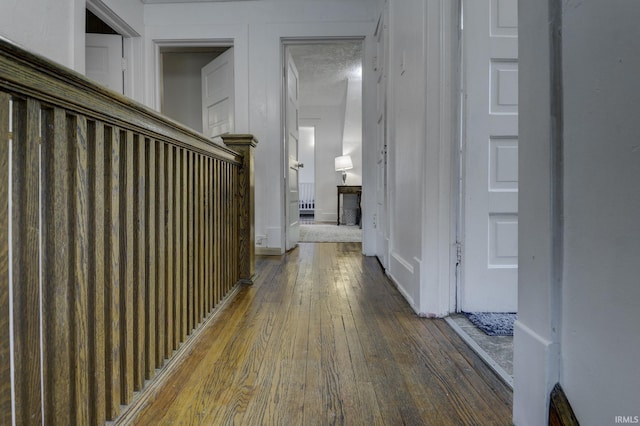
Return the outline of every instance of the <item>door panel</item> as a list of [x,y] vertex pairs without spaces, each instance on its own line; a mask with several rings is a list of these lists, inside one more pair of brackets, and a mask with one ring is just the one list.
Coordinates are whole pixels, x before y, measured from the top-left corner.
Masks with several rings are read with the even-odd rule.
[[202,110],[203,132],[206,136],[212,138],[225,133],[232,133],[234,130],[234,57],[233,48],[230,48],[201,69],[202,90]]
[[122,62],[123,60],[123,39],[121,35],[109,34],[89,34],[85,34],[85,72],[86,76],[103,85],[110,89],[122,94],[124,91],[124,82]]
[[464,225],[460,308],[464,311],[516,311],[517,307],[518,225],[518,99],[517,0],[469,0],[464,2],[464,52],[466,95],[466,130],[464,173]]
[[298,187],[299,175],[298,170],[299,166],[298,155],[299,127],[299,80],[297,68],[291,55],[288,49],[286,49],[286,65],[285,69],[286,89],[285,97],[286,101],[285,126],[285,144],[287,163],[286,198],[287,207],[286,212],[286,249],[289,250],[297,246],[299,239],[299,192]]

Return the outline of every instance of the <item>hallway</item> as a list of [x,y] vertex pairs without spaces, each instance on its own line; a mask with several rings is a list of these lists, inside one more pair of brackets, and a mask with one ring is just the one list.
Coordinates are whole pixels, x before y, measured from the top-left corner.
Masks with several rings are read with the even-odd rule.
[[127,420],[137,424],[193,424],[300,425],[304,424],[421,425],[488,425],[511,424],[511,392],[443,321],[418,318],[383,273],[375,258],[362,257],[360,243],[303,243],[287,255],[276,257],[258,257],[255,286],[241,288],[237,294],[198,335],[185,362],[168,376]]

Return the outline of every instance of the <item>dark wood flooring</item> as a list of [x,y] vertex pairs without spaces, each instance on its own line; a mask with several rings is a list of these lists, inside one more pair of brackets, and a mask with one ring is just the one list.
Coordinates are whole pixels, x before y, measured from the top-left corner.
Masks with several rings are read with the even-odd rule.
[[375,258],[362,257],[360,243],[304,243],[282,257],[258,257],[256,284],[241,289],[197,337],[185,362],[173,371],[136,410],[133,424],[238,425],[511,425],[511,392],[442,320],[417,317],[383,272]]

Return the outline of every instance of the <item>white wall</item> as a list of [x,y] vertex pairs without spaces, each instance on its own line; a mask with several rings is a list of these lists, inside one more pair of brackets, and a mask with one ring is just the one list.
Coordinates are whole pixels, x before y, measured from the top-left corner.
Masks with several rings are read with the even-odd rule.
[[[388,115],[388,182],[390,206],[390,256],[388,272],[416,312],[425,316],[444,316],[454,307],[452,265],[450,255],[454,240],[455,211],[452,202],[454,198],[453,153],[456,145],[455,116],[457,77],[456,67],[457,9],[451,1],[391,0],[389,4],[389,48],[388,81],[389,86]],[[371,163],[364,167],[376,167]]]
[[[85,70],[85,26],[86,0],[3,0],[0,4],[0,35],[20,45],[28,50],[39,54],[83,74]],[[143,5],[140,1],[116,0],[92,0],[93,4],[98,6],[100,11],[115,16],[134,33],[144,34]],[[145,78],[145,73],[140,37],[125,39],[125,53],[131,58],[125,82],[125,93],[140,102],[144,99],[141,81]],[[103,13],[97,13],[103,18]]]
[[[637,53],[640,34],[635,18],[640,12],[637,2],[620,0],[613,3],[585,2],[520,2],[520,175],[520,226],[519,318],[516,325],[514,363],[514,421],[516,425],[546,424],[549,391],[555,382],[561,383],[581,425],[615,424],[615,416],[640,416],[639,370],[640,342],[637,338],[639,324],[640,228],[640,195],[638,183],[640,179],[640,123],[634,113],[640,100],[637,72],[640,62]],[[549,30],[563,37],[551,39]]]
[[[129,26],[141,36],[144,32],[144,6],[141,1],[123,0],[101,0],[102,4],[123,20]],[[92,0],[95,2],[100,0]]]
[[558,379],[559,360],[557,310],[560,298],[557,276],[561,269],[558,243],[552,237],[558,230],[558,203],[554,202],[554,196],[559,193],[558,182],[554,183],[553,177],[555,173],[553,157],[560,144],[555,135],[552,139],[552,101],[559,106],[562,99],[552,99],[551,94],[560,95],[559,91],[551,91],[552,80],[550,54],[550,32],[559,22],[550,18],[549,2],[519,2],[518,18],[519,56],[519,232],[518,318],[514,327],[514,421],[516,425],[535,425],[546,424],[549,393]]
[[640,341],[638,337],[640,322],[640,168],[640,87],[638,80],[640,65],[640,29],[637,18],[640,14],[640,3],[630,0],[618,0],[606,3],[588,2],[582,5],[569,3],[563,10],[562,42],[564,115],[564,273],[562,286],[561,347],[562,363],[561,382],[582,425],[612,424],[616,415],[640,415],[640,367]]
[[350,155],[352,159],[353,169],[347,171],[347,185],[362,185],[362,79],[348,79],[345,101],[345,110],[342,151],[342,155]]
[[337,208],[336,185],[341,184],[341,174],[335,171],[334,163],[335,157],[342,155],[342,141],[344,121],[344,104],[336,106],[304,106],[299,109],[300,125],[314,125],[316,130],[315,169],[315,185],[316,197],[315,220],[325,222],[335,222],[337,218]]
[[304,127],[300,124],[299,133],[299,143],[298,160],[305,165],[299,171],[299,183],[315,183],[315,127],[312,126],[308,127]]
[[168,52],[162,54],[163,60],[163,100],[162,113],[193,129],[202,132],[202,98],[201,69],[215,58],[215,54],[209,53],[183,52]]
[[415,310],[419,312],[420,288],[420,269],[422,224],[421,219],[422,199],[421,186],[422,166],[425,144],[425,110],[424,1],[416,0],[399,0],[389,2],[389,51],[390,55],[388,69],[389,98],[388,113],[389,133],[388,166],[391,213],[390,221],[391,231],[389,273],[399,286],[401,291]]
[[44,56],[70,68],[84,73],[85,0],[3,0],[0,4],[0,35],[20,45],[26,49]]
[[[153,40],[159,41],[225,39],[233,41],[236,65],[236,132],[250,132],[260,141],[256,150],[256,235],[267,235],[267,246],[284,251],[283,245],[284,214],[281,118],[281,39],[291,37],[335,37],[368,36],[373,32],[375,8],[368,0],[327,1],[299,1],[264,0],[258,1],[145,5],[146,38],[145,55],[148,64],[157,64],[157,50]],[[158,106],[155,96],[157,82],[150,78],[146,90],[146,103]]]

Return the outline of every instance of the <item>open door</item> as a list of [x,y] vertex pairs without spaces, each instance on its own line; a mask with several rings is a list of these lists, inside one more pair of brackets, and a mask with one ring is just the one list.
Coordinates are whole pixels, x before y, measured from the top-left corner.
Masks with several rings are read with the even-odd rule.
[[470,0],[464,2],[464,54],[466,93],[466,136],[464,170],[464,189],[462,275],[460,309],[464,311],[517,311],[518,237],[518,67],[517,0]]
[[111,89],[122,94],[124,93],[123,58],[123,36],[115,34],[99,34],[89,33],[85,35],[85,72],[86,76]]
[[299,220],[300,216],[299,205],[299,181],[298,170],[301,165],[298,160],[298,151],[299,129],[298,123],[299,107],[298,99],[299,97],[299,83],[298,72],[292,57],[288,49],[285,49],[286,58],[285,75],[285,150],[285,158],[287,159],[286,190],[286,212],[285,216],[286,220],[286,249],[289,250],[297,246],[299,239]]
[[225,133],[232,133],[234,129],[234,54],[232,46],[201,69],[202,91],[202,112],[203,132],[207,137],[212,138]]

